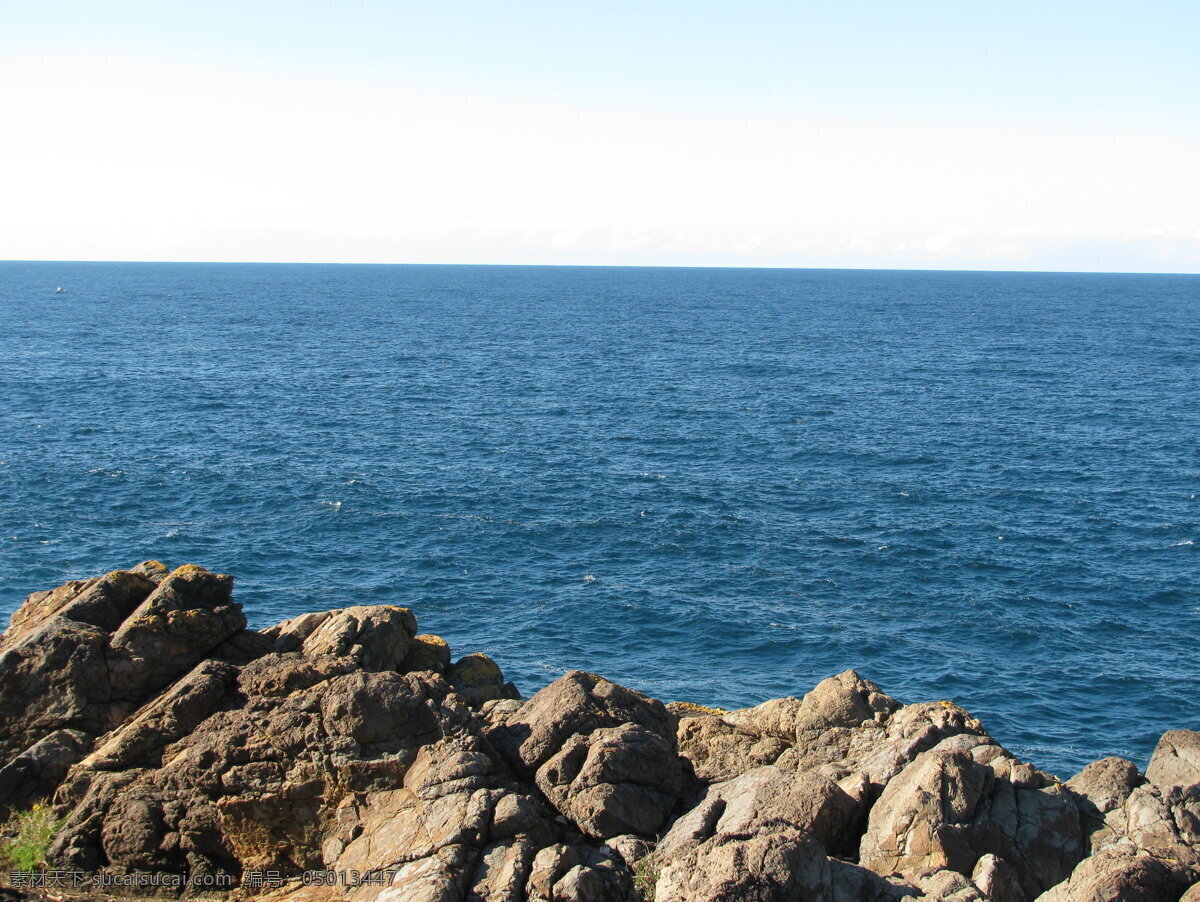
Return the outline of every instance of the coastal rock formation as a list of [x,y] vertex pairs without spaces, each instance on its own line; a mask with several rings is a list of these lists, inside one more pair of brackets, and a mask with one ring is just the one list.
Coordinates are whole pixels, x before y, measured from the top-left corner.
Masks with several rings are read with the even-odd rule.
[[1144,774],[1123,758],[1101,758],[1065,784],[1010,755],[967,712],[948,701],[903,705],[851,670],[825,680],[807,694],[730,712],[684,703],[665,704],[591,673],[573,670],[523,701],[494,660],[479,652],[454,659],[446,641],[419,631],[410,609],[389,605],[347,607],[299,616],[262,631],[248,630],[228,575],[151,563],[29,595],[0,639],[0,806],[15,811],[49,798],[63,821],[47,855],[54,867],[129,875],[160,873],[224,879],[242,896],[305,902],[898,902],[1150,902],[1198,899],[1200,876],[1200,733],[1180,729],[1164,734]]

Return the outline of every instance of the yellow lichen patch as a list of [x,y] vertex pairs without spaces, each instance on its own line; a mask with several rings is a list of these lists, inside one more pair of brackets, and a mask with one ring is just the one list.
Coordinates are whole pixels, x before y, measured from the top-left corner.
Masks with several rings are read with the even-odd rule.
[[465,656],[455,663],[453,670],[453,682],[469,685],[487,684],[498,681],[501,677],[500,667],[487,655],[480,653],[473,653]]
[[177,568],[169,574],[172,576],[181,576],[205,573],[205,569],[196,564],[187,563]]
[[671,703],[667,706],[670,711],[682,716],[698,716],[702,715],[717,716],[721,716],[729,713],[728,709],[707,706],[695,703],[684,701],[677,701]]

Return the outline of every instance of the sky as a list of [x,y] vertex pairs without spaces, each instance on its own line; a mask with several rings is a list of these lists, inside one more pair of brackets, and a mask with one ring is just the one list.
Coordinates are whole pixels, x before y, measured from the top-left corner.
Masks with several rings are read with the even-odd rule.
[[675,2],[348,2],[0,0],[0,259],[773,266],[1170,272],[1200,272],[1200,3],[1188,2],[1091,3]]

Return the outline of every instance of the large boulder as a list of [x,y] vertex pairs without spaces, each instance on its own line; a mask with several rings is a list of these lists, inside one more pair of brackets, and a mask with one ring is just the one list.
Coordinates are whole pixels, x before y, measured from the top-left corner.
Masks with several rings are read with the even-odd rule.
[[771,700],[755,707],[734,712],[725,717],[727,722],[759,735],[772,735],[798,745],[816,739],[833,729],[851,729],[872,723],[882,723],[889,715],[900,707],[899,703],[882,692],[876,684],[864,679],[853,669],[823,681],[801,699],[789,698]]
[[504,754],[517,774],[533,780],[553,806],[583,832],[599,839],[625,834],[654,835],[662,829],[688,788],[688,776],[677,753],[673,718],[661,703],[590,673],[574,670],[545,688],[489,729],[489,737]]
[[802,900],[825,900],[829,902],[889,902],[900,897],[900,892],[880,877],[860,867],[828,856],[818,842],[801,830],[784,828],[747,835],[716,833],[701,843],[683,848],[662,863],[655,881],[654,902],[798,902]]
[[699,714],[680,718],[676,731],[679,754],[689,762],[696,776],[708,784],[730,779],[753,768],[775,763],[785,751],[792,747],[788,742],[775,735],[749,732],[730,723],[719,715]]
[[186,673],[224,642],[247,625],[240,607],[232,599],[232,576],[212,573],[190,563],[172,571],[136,609],[118,627],[109,640],[106,655],[109,682],[114,700],[139,703]]
[[1165,861],[1127,844],[1116,844],[1084,859],[1067,879],[1038,898],[1038,902],[1175,902],[1181,897],[1190,880],[1169,861]]
[[662,703],[591,673],[571,671],[538,692],[490,732],[490,737],[520,775],[529,779],[575,735],[587,735],[602,728],[636,724],[666,740],[668,747],[674,750],[674,721]]
[[1125,758],[1108,757],[1091,763],[1064,785],[1075,794],[1085,835],[1091,852],[1106,845],[1123,832],[1125,824],[1124,809],[1132,793],[1144,780],[1136,766]]
[[128,571],[117,571],[89,580],[73,581],[51,591],[32,593],[15,613],[0,643],[0,805],[18,805],[53,792],[67,767],[87,753],[96,737],[120,725],[134,710],[200,662],[246,626],[239,606],[231,599],[231,578],[188,565],[168,574],[159,562],[148,562]]
[[1200,734],[1190,731],[1170,731],[1162,737],[1151,759],[1146,778],[1142,776],[1132,763],[1118,758],[1107,758],[1090,764],[1066,784],[1075,797],[1091,852],[1095,853],[1118,846],[1134,849],[1154,859],[1173,863],[1200,877],[1200,777],[1195,765],[1195,740]]
[[1017,761],[994,744],[977,737],[959,735],[920,755],[886,786],[870,813],[860,849],[860,863],[878,873],[908,876],[924,871],[946,869],[970,876],[983,856],[989,853],[1010,864],[1025,895],[1031,899],[1066,878],[1086,852],[1075,796],[1047,776]]
[[584,833],[597,838],[606,839],[624,834],[656,835],[666,824],[684,788],[684,775],[681,763],[667,739],[637,724],[625,724],[618,727],[600,729],[586,735],[574,735],[536,772],[535,783],[554,807],[572,820]]
[[1163,734],[1156,747],[1146,772],[1146,778],[1166,793],[1176,792],[1183,795],[1200,789],[1200,732],[1188,730],[1173,730]]

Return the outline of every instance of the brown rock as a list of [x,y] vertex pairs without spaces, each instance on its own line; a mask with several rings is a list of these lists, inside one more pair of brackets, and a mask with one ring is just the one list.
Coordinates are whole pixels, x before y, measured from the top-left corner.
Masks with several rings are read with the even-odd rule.
[[245,627],[245,616],[231,598],[232,577],[213,573],[189,564],[178,568],[165,578],[112,635],[107,653],[108,674],[114,700],[139,701],[160,690],[191,669],[223,642]]
[[1021,887],[1016,871],[1004,860],[990,853],[982,856],[977,862],[972,874],[971,881],[989,902],[1029,902]]
[[1166,793],[1177,791],[1184,794],[1200,789],[1200,732],[1188,730],[1174,730],[1163,733],[1151,758],[1146,774],[1147,779]]
[[947,869],[970,875],[983,854],[991,853],[1010,863],[1026,896],[1032,898],[1065,878],[1084,855],[1083,838],[1074,798],[1059,786],[1045,784],[1050,779],[1020,764],[993,744],[970,745],[969,737],[956,737],[923,754],[889,783],[870,813],[860,850],[860,863],[879,873],[909,875],[924,871]]
[[659,844],[658,853],[665,862],[718,836],[748,836],[780,830],[798,830],[830,851],[841,848],[846,838],[845,833],[860,813],[860,805],[830,780],[812,772],[796,774],[771,766],[764,766],[709,788],[697,805],[674,824]]
[[433,671],[443,675],[451,665],[451,650],[447,641],[439,636],[428,634],[414,636],[410,644],[409,650],[400,668],[403,672],[420,671]]
[[658,871],[654,902],[792,902],[796,900],[829,900],[836,902],[882,902],[899,896],[891,886],[877,876],[857,866],[827,857],[819,843],[801,831],[786,829],[747,836],[719,834],[666,860]]
[[792,698],[771,700],[756,707],[730,713],[723,718],[728,722],[758,735],[770,735],[794,743],[821,736],[825,731],[836,728],[851,729],[867,723],[881,723],[901,705],[886,695],[873,683],[863,679],[853,670],[848,670],[820,683],[800,701]]
[[500,668],[489,656],[479,653],[473,653],[465,656],[448,668],[446,676],[458,695],[469,705],[476,707],[486,702],[502,699],[518,699],[519,694],[513,685],[505,682]]
[[572,671],[541,690],[522,705],[521,709],[491,731],[491,738],[521,776],[529,778],[574,735],[586,735],[598,729],[636,723],[674,744],[673,721],[662,703],[591,673]]
[[41,739],[8,761],[0,770],[0,804],[22,809],[53,791],[67,774],[69,768],[84,755],[91,742],[91,736],[77,730],[63,729],[56,731]]
[[11,617],[9,626],[0,640],[0,649],[5,649],[20,642],[54,619],[62,619],[98,627],[106,633],[114,631],[145,599],[155,587],[155,583],[139,573],[135,571],[113,571],[101,577],[78,581],[71,581],[53,590],[32,593]]
[[682,767],[669,740],[637,724],[625,724],[570,737],[560,751],[538,769],[535,782],[555,808],[568,817],[585,833],[598,838],[606,838],[628,833],[650,836],[657,834],[666,823],[684,786]]
[[208,661],[201,664],[161,695],[146,705],[117,729],[108,734],[98,748],[81,763],[82,768],[110,771],[157,765],[163,748],[187,735],[217,709],[237,677],[236,667],[220,662]]
[[481,851],[466,902],[525,902],[524,888],[529,877],[536,849],[532,841],[521,838],[513,838],[493,843]]
[[1172,902],[1181,896],[1187,884],[1186,878],[1163,861],[1128,845],[1115,845],[1085,859],[1078,865],[1068,879],[1039,897],[1038,902]]
[[715,715],[686,716],[679,720],[677,731],[679,754],[690,762],[697,777],[707,783],[719,782],[730,779],[753,768],[775,763],[790,745],[774,735],[745,732]]
[[332,612],[305,636],[299,650],[308,657],[330,656],[351,658],[363,669],[369,671],[399,670],[408,651],[411,639],[416,633],[416,620],[410,609],[388,605],[375,606],[354,606]]
[[1124,809],[1134,789],[1145,780],[1132,762],[1118,757],[1108,757],[1091,763],[1064,785],[1076,796],[1081,819],[1090,850],[1095,851],[1110,842],[1120,833],[1124,834],[1126,819]]

